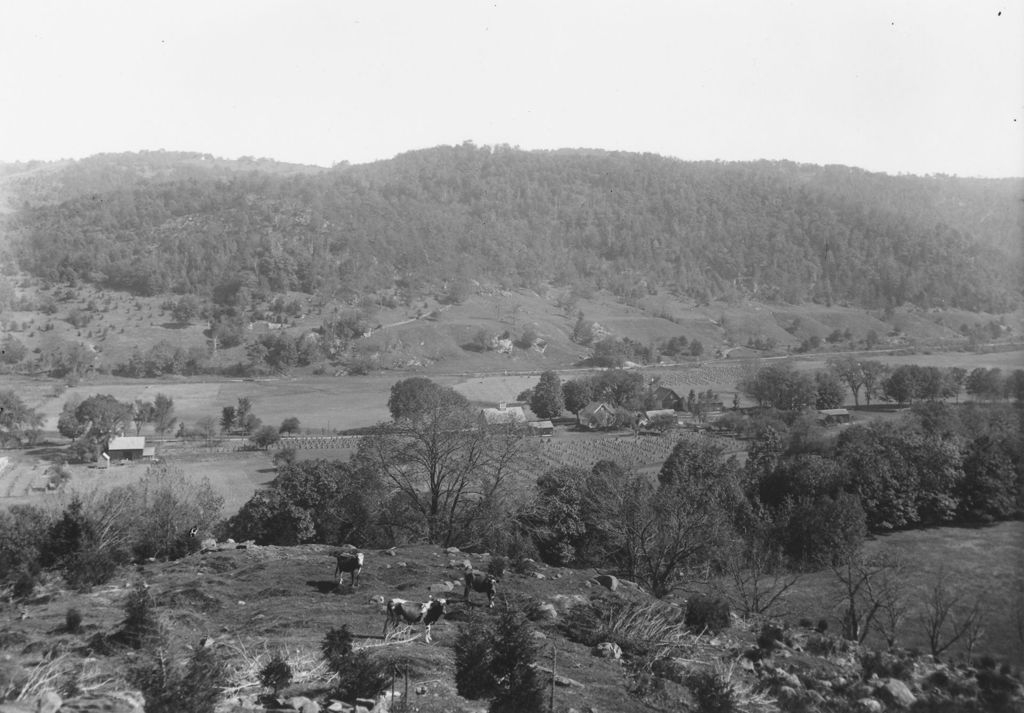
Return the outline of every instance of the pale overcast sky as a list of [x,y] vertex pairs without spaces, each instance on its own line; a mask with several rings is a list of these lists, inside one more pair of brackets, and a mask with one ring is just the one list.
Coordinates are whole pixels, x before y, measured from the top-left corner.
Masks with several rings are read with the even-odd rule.
[[83,157],[94,153],[158,149],[199,151],[230,158],[246,155],[322,165],[366,162],[444,143],[511,144],[525,148],[589,147],[651,152],[687,159],[787,159],[811,163],[841,163],[889,173],[946,173],[970,176],[1024,176],[1024,0],[889,0],[565,1],[458,2],[454,1],[230,0],[0,0],[0,161]]

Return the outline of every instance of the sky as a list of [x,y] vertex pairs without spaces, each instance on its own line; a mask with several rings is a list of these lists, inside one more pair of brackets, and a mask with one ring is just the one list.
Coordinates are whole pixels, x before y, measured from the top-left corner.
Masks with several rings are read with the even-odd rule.
[[1,0],[0,5],[0,161],[54,160],[110,152],[164,149],[201,152],[227,158],[254,156],[307,164],[363,163],[441,144],[511,145],[526,149],[581,147],[656,153],[686,160],[788,160],[819,164],[844,164],[887,173],[1024,176],[1024,0],[697,0],[385,1],[309,0]]

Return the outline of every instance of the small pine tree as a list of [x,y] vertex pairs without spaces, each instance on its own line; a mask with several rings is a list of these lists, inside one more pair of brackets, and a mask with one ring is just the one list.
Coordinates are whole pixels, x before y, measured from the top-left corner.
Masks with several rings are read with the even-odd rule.
[[531,713],[545,710],[543,686],[533,666],[536,656],[536,649],[529,625],[522,613],[510,610],[501,615],[495,628],[491,658],[491,672],[497,683],[497,692],[488,710],[492,713]]
[[280,653],[276,653],[273,657],[261,670],[259,675],[261,685],[272,689],[275,698],[281,689],[286,687],[291,683],[292,677],[292,669]]

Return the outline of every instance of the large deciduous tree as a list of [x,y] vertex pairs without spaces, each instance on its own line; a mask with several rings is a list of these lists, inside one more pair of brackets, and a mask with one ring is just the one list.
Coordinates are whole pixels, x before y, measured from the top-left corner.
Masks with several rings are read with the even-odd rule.
[[463,398],[453,398],[444,390],[429,389],[435,398],[427,399],[421,391],[416,396],[411,414],[400,406],[401,417],[389,424],[379,424],[372,434],[361,439],[356,458],[359,463],[373,470],[402,497],[412,516],[401,524],[414,535],[424,537],[428,542],[445,545],[470,543],[492,509],[495,500],[504,496],[506,481],[515,468],[523,443],[522,433],[517,427],[481,428],[471,411],[462,404]]
[[857,359],[849,356],[844,356],[828,360],[827,366],[850,390],[854,399],[855,406],[859,406],[859,398],[860,390],[864,382],[864,376],[861,364]]
[[449,387],[443,386],[425,377],[411,377],[392,384],[388,405],[392,417],[396,422],[402,419],[413,418],[440,408],[457,409],[469,407],[468,400],[463,396]]
[[563,382],[562,389],[565,408],[576,415],[592,400],[592,392],[589,381],[585,379],[576,379]]
[[5,443],[9,440],[20,442],[24,440],[34,441],[43,423],[42,416],[33,409],[29,408],[13,390],[2,390],[0,394],[0,444]]
[[565,406],[562,391],[562,383],[556,372],[548,370],[542,373],[537,386],[533,389],[530,401],[530,407],[537,416],[547,419],[559,417]]

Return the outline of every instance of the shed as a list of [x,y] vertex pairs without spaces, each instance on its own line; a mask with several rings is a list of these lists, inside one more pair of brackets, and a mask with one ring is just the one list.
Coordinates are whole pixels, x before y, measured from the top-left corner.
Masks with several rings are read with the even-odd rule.
[[614,407],[606,402],[591,402],[578,413],[578,424],[592,430],[612,427],[615,423],[617,419],[616,411]]
[[646,425],[656,428],[663,428],[677,426],[677,413],[672,409],[658,409],[656,410],[650,410],[645,412]]
[[[142,460],[146,455],[145,437],[136,437],[116,436],[109,440],[105,451],[111,461],[130,460]],[[150,455],[152,455],[154,449],[150,448]]]
[[539,421],[532,421],[527,424],[531,434],[543,436],[552,436],[554,428],[552,421],[548,420],[541,420]]
[[818,411],[820,421],[825,425],[842,424],[846,424],[852,422],[852,416],[848,410],[843,408],[835,409],[822,409]]

